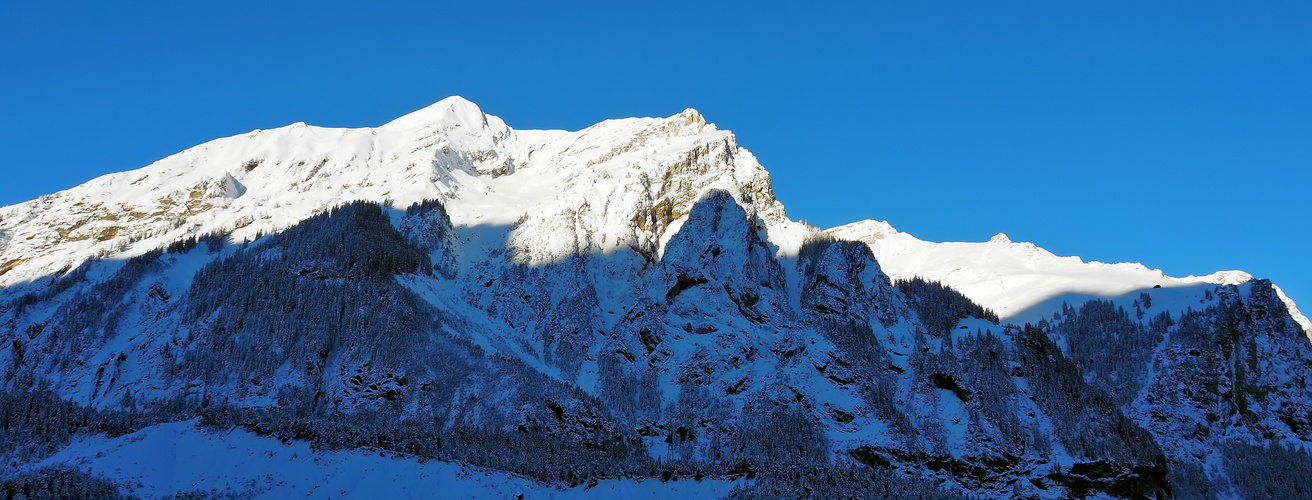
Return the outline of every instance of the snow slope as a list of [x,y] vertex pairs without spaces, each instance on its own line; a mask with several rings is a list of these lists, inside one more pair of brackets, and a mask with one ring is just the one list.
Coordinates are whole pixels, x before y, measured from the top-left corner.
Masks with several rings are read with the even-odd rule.
[[94,258],[129,258],[190,235],[224,232],[239,240],[282,229],[326,209],[353,200],[387,201],[400,209],[428,198],[441,201],[458,227],[516,227],[509,240],[496,243],[528,249],[522,257],[538,264],[581,252],[606,253],[635,246],[659,253],[695,200],[708,190],[723,189],[771,227],[771,239],[784,248],[796,248],[806,228],[788,219],[770,191],[768,174],[748,151],[738,147],[732,133],[719,130],[691,109],[671,117],[609,120],[577,132],[514,130],[463,98],[451,97],[376,128],[346,129],[313,127],[302,123],[215,140],[184,151],[137,170],[109,174],[70,189],[0,209],[0,288],[20,285]]
[[194,420],[157,425],[120,437],[86,436],[33,467],[68,464],[129,486],[130,493],[145,498],[172,498],[179,493],[197,492],[257,499],[304,498],[447,498],[602,499],[721,498],[744,480],[740,478],[666,481],[615,478],[561,490],[514,474],[376,450],[328,451],[315,450],[303,442],[285,443],[242,430],[219,432],[198,428]]
[[[1016,243],[1000,233],[987,242],[929,242],[896,230],[888,222],[865,220],[830,229],[829,233],[838,238],[866,243],[871,249],[884,271],[894,278],[920,277],[945,283],[982,305],[993,310],[1004,320],[1019,323],[1036,321],[1060,310],[1063,302],[1074,306],[1091,299],[1109,299],[1129,296],[1158,286],[1169,289],[1181,289],[1174,294],[1184,294],[1172,309],[1196,306],[1204,293],[1215,285],[1231,285],[1245,283],[1254,278],[1243,271],[1223,271],[1204,276],[1172,277],[1138,263],[1120,263],[1086,262],[1075,256],[1058,256],[1029,242]],[[1294,303],[1280,292],[1280,297],[1298,323],[1312,336],[1312,322],[1298,311]]]

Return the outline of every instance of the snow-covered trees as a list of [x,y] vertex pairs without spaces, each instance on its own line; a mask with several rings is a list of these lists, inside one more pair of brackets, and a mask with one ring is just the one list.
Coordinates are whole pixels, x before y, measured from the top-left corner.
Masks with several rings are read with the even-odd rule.
[[[1220,439],[1233,448],[1216,471],[1163,453],[1162,435],[1207,436],[1222,421],[1292,439],[1306,434],[1312,410],[1296,397],[1307,389],[1275,377],[1269,359],[1301,359],[1295,330],[1271,293],[1241,299],[1235,287],[1217,288],[1218,306],[1181,313],[1160,297],[1143,319],[1102,300],[1065,308],[1051,320],[1022,328],[997,325],[995,315],[944,285],[915,279],[892,284],[863,244],[820,237],[807,241],[789,270],[731,195],[708,194],[654,265],[622,249],[617,255],[577,255],[529,266],[499,253],[475,264],[460,260],[464,241],[436,201],[398,210],[366,202],[351,203],[243,245],[217,234],[189,239],[134,259],[86,264],[12,299],[0,312],[5,391],[0,397],[4,455],[19,463],[50,453],[80,432],[127,433],[154,423],[196,418],[211,428],[239,427],[325,449],[375,448],[510,471],[560,485],[616,476],[669,478],[746,473],[758,478],[735,495],[861,497],[895,491],[924,498],[952,497],[935,483],[1002,494],[1027,494],[1040,487],[1075,494],[1147,495],[1164,492],[1168,478],[1179,492],[1300,491],[1279,476],[1213,483],[1215,475],[1276,464],[1238,445],[1259,440]],[[60,399],[55,389],[37,381],[88,362],[103,363],[106,391],[97,383],[93,409]],[[1178,418],[1150,412],[1146,431],[1137,400],[1201,408]],[[149,348],[100,355],[103,346],[140,334],[161,339]],[[134,365],[164,387],[152,393],[130,382]],[[169,274],[182,258],[200,270],[188,281]],[[877,442],[859,433],[881,428]],[[1153,369],[1171,382],[1154,385]]]
[[1227,476],[1244,498],[1312,498],[1312,484],[1307,479],[1312,476],[1312,454],[1300,446],[1274,442],[1258,445],[1240,442],[1231,442],[1222,447]]
[[108,480],[69,466],[57,465],[26,472],[7,478],[0,478],[0,500],[55,500],[78,499],[98,499],[111,500],[129,498],[121,493],[118,485]]
[[1160,447],[1148,432],[1125,416],[1103,390],[1087,384],[1076,366],[1049,337],[1041,328],[1027,324],[1019,334],[1017,342],[1019,365],[1042,410],[1052,419],[1057,436],[1065,447],[1078,457],[1091,461],[1102,460],[1153,468],[1160,466],[1161,474],[1165,475],[1165,464]]
[[1152,320],[1154,326],[1151,330],[1109,301],[1092,300],[1075,309],[1052,327],[1051,335],[1065,341],[1068,355],[1090,384],[1101,388],[1109,394],[1118,407],[1124,406],[1137,397],[1144,384],[1154,350],[1163,339],[1166,326],[1172,322],[1169,312],[1164,311]]
[[854,500],[871,499],[954,500],[971,498],[963,493],[942,489],[931,480],[913,476],[903,476],[892,470],[876,469],[854,464],[841,464],[836,466],[805,465],[784,469],[777,469],[761,474],[752,482],[734,489],[725,500],[752,500],[764,498],[813,498]]
[[917,313],[923,326],[933,335],[939,336],[946,335],[962,318],[973,317],[999,322],[995,313],[976,304],[955,290],[940,283],[916,278],[908,280],[900,280],[895,284],[908,298],[908,303]]

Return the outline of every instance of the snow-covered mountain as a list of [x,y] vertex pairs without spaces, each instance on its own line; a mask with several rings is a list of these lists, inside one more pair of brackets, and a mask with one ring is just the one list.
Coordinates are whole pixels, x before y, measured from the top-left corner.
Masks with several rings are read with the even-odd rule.
[[[884,221],[865,220],[827,230],[835,237],[867,243],[884,270],[897,279],[920,277],[949,285],[976,302],[997,312],[1003,320],[1020,323],[1038,321],[1061,309],[1061,303],[1079,304],[1092,299],[1114,299],[1129,296],[1137,297],[1140,292],[1156,288],[1193,288],[1196,294],[1180,293],[1184,300],[1171,309],[1181,311],[1197,303],[1195,296],[1214,285],[1237,285],[1251,281],[1254,277],[1242,271],[1222,271],[1204,276],[1171,277],[1137,263],[1120,263],[1084,262],[1077,257],[1059,257],[1031,243],[1013,242],[1001,232],[986,242],[928,242],[898,231]],[[1276,292],[1300,326],[1312,336],[1312,323],[1279,288],[1275,287]]]
[[635,246],[658,254],[699,194],[714,189],[726,190],[781,234],[775,237],[795,252],[800,225],[788,220],[770,191],[769,176],[750,153],[738,147],[732,134],[715,128],[692,109],[669,118],[610,120],[580,131],[516,131],[463,98],[452,97],[373,129],[328,129],[299,123],[273,130],[262,130],[206,143],[137,170],[106,175],[75,188],[0,209],[1,286],[15,286],[93,258],[131,257],[187,236],[222,231],[237,240],[279,230],[351,200],[373,200],[401,208],[425,200],[442,201],[454,225],[465,227],[516,227],[511,241],[493,243],[526,249],[525,262],[551,262],[580,252],[605,254]]
[[[998,238],[989,243],[927,243],[870,221],[825,231],[788,218],[757,159],[692,109],[667,118],[611,120],[575,132],[514,130],[461,98],[450,98],[374,129],[326,129],[299,124],[212,141],[134,171],[116,173],[0,211],[0,424],[8,490],[55,484],[71,490],[143,494],[279,495],[308,488],[377,449],[388,457],[367,466],[411,471],[419,459],[447,463],[422,469],[457,482],[479,466],[488,480],[539,496],[587,496],[595,485],[629,492],[736,497],[921,495],[925,496],[1253,496],[1300,487],[1286,478],[1256,475],[1275,466],[1298,472],[1312,431],[1312,398],[1304,382],[1312,370],[1312,349],[1296,310],[1271,283],[1235,272],[1176,280],[1134,265],[1087,264]],[[279,453],[246,432],[312,446],[314,453],[290,451],[297,474],[281,482],[256,474],[178,475],[218,481],[208,489],[170,479],[168,464],[108,468],[101,452],[143,457],[149,441],[172,435],[205,446],[231,439],[232,456]],[[708,477],[705,486],[667,488],[651,481]],[[463,482],[461,489],[492,494],[510,489]],[[403,491],[435,487],[421,479]]]

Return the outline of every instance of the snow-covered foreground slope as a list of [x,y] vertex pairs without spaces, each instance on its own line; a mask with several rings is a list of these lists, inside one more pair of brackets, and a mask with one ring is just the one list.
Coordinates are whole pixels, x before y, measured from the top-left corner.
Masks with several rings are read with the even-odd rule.
[[194,420],[153,426],[131,434],[114,438],[86,436],[33,467],[69,464],[127,486],[129,493],[144,498],[174,498],[177,494],[195,493],[255,499],[377,499],[436,498],[459,499],[508,498],[537,499],[720,499],[744,479],[661,480],[615,478],[570,488],[551,486],[505,472],[419,458],[381,450],[319,451],[302,442],[286,443],[243,430],[220,432],[198,428]]
[[[1061,310],[1062,303],[1077,305],[1091,299],[1136,298],[1140,292],[1157,288],[1182,288],[1177,299],[1169,304],[1163,301],[1163,307],[1178,311],[1197,306],[1201,297],[1215,285],[1235,285],[1253,280],[1252,276],[1241,271],[1222,271],[1205,276],[1171,277],[1137,263],[1119,263],[1085,262],[1074,256],[1061,257],[1027,242],[1016,243],[1000,233],[987,242],[929,242],[896,230],[885,221],[866,220],[826,230],[837,238],[867,243],[886,272],[899,279],[918,277],[942,282],[958,290],[976,302],[995,311],[1004,320],[1017,323],[1035,322]],[[1312,335],[1312,322],[1298,311],[1296,304],[1277,289],[1280,297],[1305,331]]]

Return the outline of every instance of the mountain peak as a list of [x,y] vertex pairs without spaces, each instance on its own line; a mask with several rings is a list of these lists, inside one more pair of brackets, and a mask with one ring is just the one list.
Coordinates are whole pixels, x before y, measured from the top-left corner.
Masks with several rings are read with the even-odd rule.
[[676,116],[684,118],[686,123],[691,123],[695,122],[705,124],[706,121],[703,115],[697,110],[693,108],[687,108]]
[[1000,232],[992,237],[989,241],[995,243],[1010,243],[1013,241],[1004,233]]
[[831,233],[841,238],[857,241],[880,239],[890,235],[899,233],[889,222],[870,219],[866,219],[860,221],[829,229],[825,231]]
[[419,110],[412,112],[387,123],[382,127],[400,129],[417,128],[441,124],[442,128],[450,130],[458,127],[473,130],[488,128],[505,128],[505,124],[499,118],[485,114],[476,103],[459,96],[450,96]]

